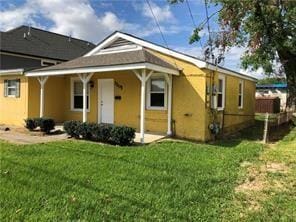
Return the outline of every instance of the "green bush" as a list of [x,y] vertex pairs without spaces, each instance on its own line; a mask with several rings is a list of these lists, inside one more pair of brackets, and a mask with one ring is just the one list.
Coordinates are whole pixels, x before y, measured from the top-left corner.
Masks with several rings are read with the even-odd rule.
[[116,145],[131,145],[135,137],[135,129],[125,126],[117,126],[110,124],[83,123],[80,121],[76,121],[70,120],[72,121],[65,121],[63,125],[65,132],[72,137],[76,138],[80,138],[88,140],[92,140],[115,144]]
[[32,119],[34,120],[34,121],[37,127],[39,126],[40,127],[42,119],[43,118],[37,117]]
[[91,123],[85,123],[87,122],[83,123],[82,123],[78,125],[77,130],[78,135],[79,135],[84,139],[88,140],[92,140],[92,129],[93,129],[95,124]]
[[79,127],[82,123],[81,121],[69,120],[71,121],[66,121],[63,123],[63,127],[65,132],[72,137],[77,138],[79,138],[79,133],[78,131]]
[[31,131],[35,129],[36,127],[37,129],[37,125],[35,121],[33,120],[35,119],[29,118],[28,118],[24,120],[25,122],[25,127]]
[[49,134],[51,130],[53,130],[55,126],[55,123],[53,119],[49,118],[29,118],[25,119],[25,127],[30,130],[34,130],[35,129],[39,126],[41,131],[47,133],[45,134]]
[[53,130],[55,127],[55,123],[53,119],[49,118],[40,118],[39,126],[41,131],[47,133],[45,134],[49,134],[51,130]]
[[111,137],[111,130],[112,130],[114,126],[111,124],[106,124],[100,123],[102,124],[94,124],[92,128],[92,131],[93,139],[97,141],[105,142],[109,142],[109,141]]
[[132,144],[135,137],[135,129],[130,127],[124,126],[116,126],[112,128],[111,133],[111,142],[114,144],[123,146],[127,145],[131,145]]

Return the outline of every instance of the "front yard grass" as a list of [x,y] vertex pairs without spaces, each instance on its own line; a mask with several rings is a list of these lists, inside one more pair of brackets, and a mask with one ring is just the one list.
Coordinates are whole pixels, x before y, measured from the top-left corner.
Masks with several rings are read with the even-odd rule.
[[[223,221],[258,218],[265,219],[269,211],[275,209],[264,201],[262,211],[256,218],[250,213],[243,212],[243,199],[239,197],[235,190],[244,176],[246,176],[246,171],[241,165],[245,162],[256,164],[264,153],[262,144],[248,140],[231,140],[213,145],[207,144],[198,144],[187,142],[176,142],[168,141],[140,147],[118,147],[82,141],[66,141],[34,145],[16,145],[0,142],[1,159],[0,210],[0,221],[28,220],[33,221],[53,220],[58,221],[72,220],[99,221],[109,220],[123,221],[155,221]],[[291,218],[291,206],[295,206],[291,198],[286,197],[287,193],[283,196],[279,193],[279,197],[274,196],[274,203],[280,200],[284,202],[290,210],[280,212],[287,213],[286,218]],[[292,138],[281,143],[285,150],[290,149],[288,144],[295,144],[295,130]],[[291,161],[290,157],[271,152],[270,156]],[[291,150],[291,156],[295,156],[295,151]],[[236,210],[241,210],[244,214],[239,214]]]

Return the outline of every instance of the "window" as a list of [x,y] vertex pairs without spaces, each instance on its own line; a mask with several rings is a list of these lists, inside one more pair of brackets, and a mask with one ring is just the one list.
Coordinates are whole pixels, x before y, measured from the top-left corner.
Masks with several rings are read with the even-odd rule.
[[4,96],[7,97],[19,97],[20,93],[20,80],[18,79],[14,79],[10,80],[4,80]]
[[217,108],[220,109],[224,109],[225,97],[225,77],[223,76],[219,76],[218,82],[217,99]]
[[165,78],[153,78],[148,81],[148,93],[147,100],[148,108],[151,109],[165,109],[166,105],[166,83],[164,79]]
[[[75,111],[82,111],[83,107],[83,83],[78,79],[72,79],[71,82],[72,82],[71,87],[72,97],[71,102],[71,109]],[[87,109],[89,112],[89,91],[90,89],[88,84],[87,91]]]
[[239,84],[238,100],[238,106],[239,108],[243,108],[243,81],[240,81]]

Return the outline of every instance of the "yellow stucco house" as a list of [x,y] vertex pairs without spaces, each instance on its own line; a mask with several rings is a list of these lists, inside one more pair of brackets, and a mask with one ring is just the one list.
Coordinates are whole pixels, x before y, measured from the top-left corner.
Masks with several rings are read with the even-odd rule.
[[[120,32],[114,32],[84,56],[56,65],[24,72],[22,75],[15,73],[0,73],[0,124],[8,124],[23,125],[23,120],[28,117],[46,116],[53,118],[57,122],[62,122],[66,120],[84,120],[82,121],[122,124],[136,128],[140,133],[142,141],[144,141],[145,132],[156,132],[193,140],[206,141],[212,139],[214,126],[219,126],[223,132],[229,132],[248,126],[254,122],[255,83],[256,79],[224,68],[213,65],[199,59],[152,43],[128,34]],[[19,92],[19,96],[9,95],[9,87],[16,87]],[[5,87],[5,81],[18,79],[20,83]]]

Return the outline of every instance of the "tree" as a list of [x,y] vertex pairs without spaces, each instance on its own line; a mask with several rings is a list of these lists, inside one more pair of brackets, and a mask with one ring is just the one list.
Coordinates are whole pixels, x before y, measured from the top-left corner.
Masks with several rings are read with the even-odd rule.
[[[296,0],[208,0],[204,0],[221,8],[217,11],[219,27],[222,28],[220,32],[212,38],[213,47],[221,49],[225,51],[234,46],[246,47],[247,49],[242,57],[242,65],[245,69],[249,68],[256,70],[262,67],[267,75],[271,74],[278,76],[285,75],[288,86],[289,96],[287,103],[288,105],[296,104]],[[200,39],[199,33],[208,21],[207,21],[202,23],[194,30],[190,40],[190,44]],[[185,0],[167,0],[172,4],[187,1]],[[276,63],[280,64],[281,69],[275,65]]]

